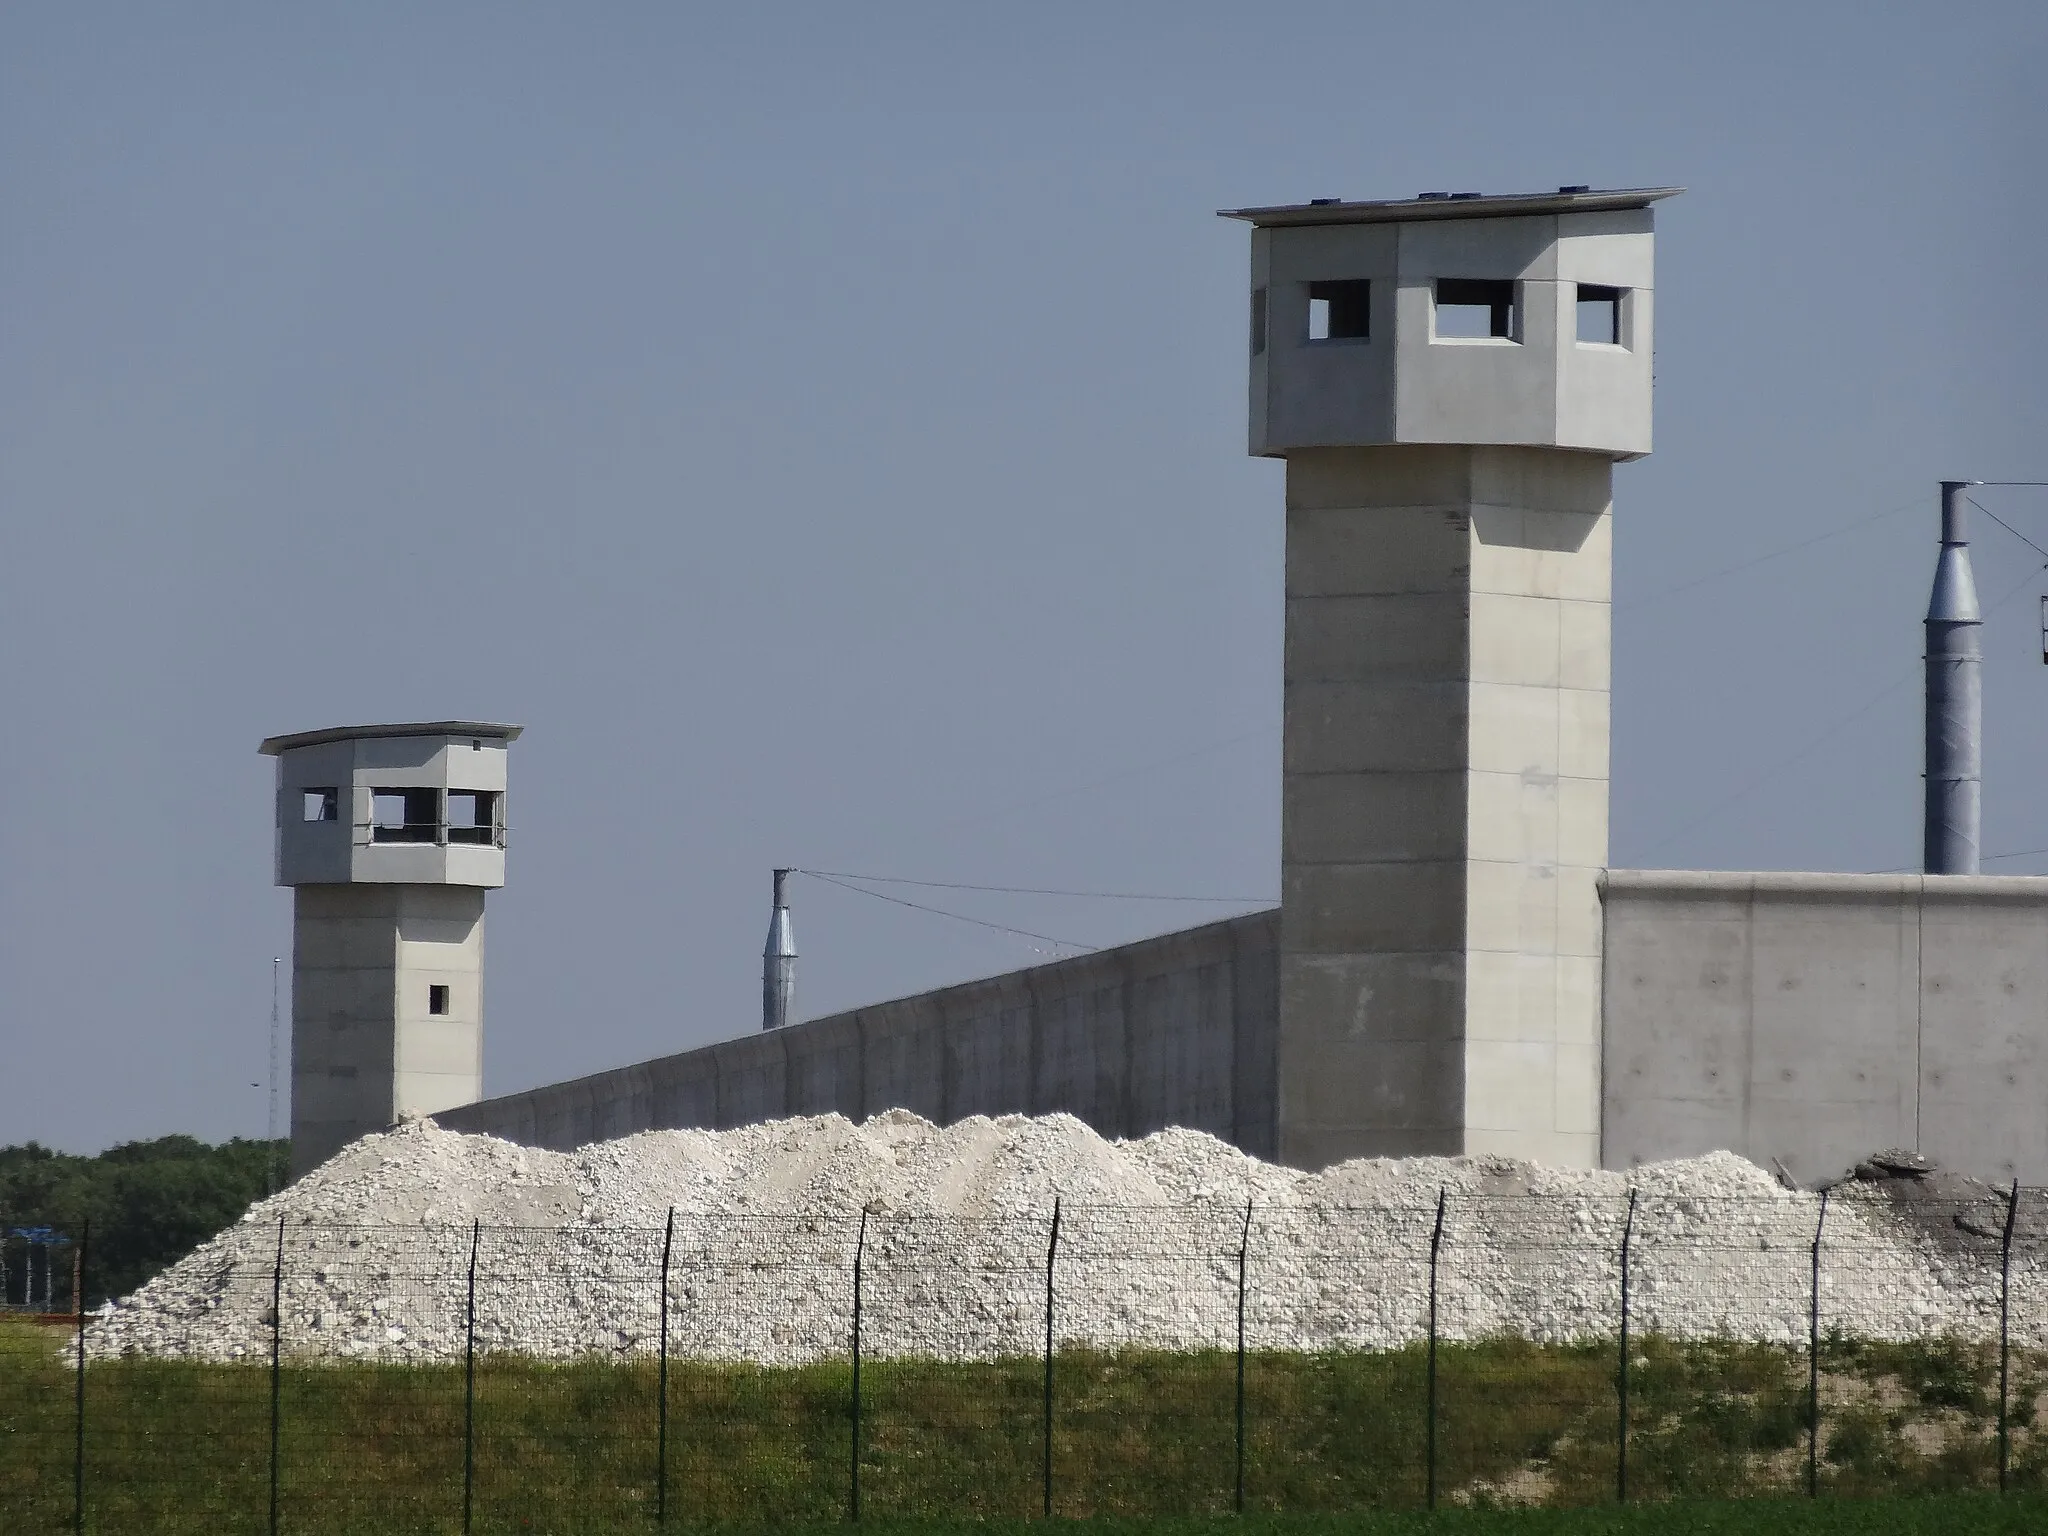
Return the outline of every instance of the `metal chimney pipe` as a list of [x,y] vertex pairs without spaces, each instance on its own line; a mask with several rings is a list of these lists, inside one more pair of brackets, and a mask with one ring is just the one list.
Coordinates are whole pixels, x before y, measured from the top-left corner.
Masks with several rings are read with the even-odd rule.
[[773,913],[763,954],[763,1030],[779,1029],[789,1023],[794,994],[796,953],[785,888],[787,877],[794,871],[778,868],[774,873]]
[[1924,871],[1930,875],[1978,874],[1980,854],[1982,753],[1981,619],[1965,533],[1963,507],[1965,487],[1976,482],[1941,482],[1942,543],[1926,618]]

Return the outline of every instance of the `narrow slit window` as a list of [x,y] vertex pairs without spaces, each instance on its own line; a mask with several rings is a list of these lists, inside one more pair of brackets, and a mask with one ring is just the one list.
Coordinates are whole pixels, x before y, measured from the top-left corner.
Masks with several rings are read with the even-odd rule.
[[1614,345],[1622,345],[1622,289],[1615,286],[1576,284],[1576,338],[1580,343]]
[[306,789],[302,791],[302,820],[307,823],[332,822],[339,820],[339,803],[338,788],[332,787]]
[[448,837],[451,844],[490,845],[496,843],[496,829],[498,793],[494,791],[468,790],[451,790],[448,794]]
[[1435,285],[1435,337],[1442,339],[1517,339],[1516,284],[1510,280],[1438,279]]
[[372,796],[372,841],[378,843],[435,843],[439,841],[441,828],[440,790],[432,788],[374,789]]
[[1309,284],[1309,319],[1308,340],[1313,341],[1362,340],[1369,338],[1370,280],[1315,281]]
[[1265,351],[1267,343],[1267,289],[1262,286],[1253,290],[1251,298],[1250,323],[1250,351],[1253,356],[1261,355]]
[[429,984],[429,1011],[431,1015],[444,1016],[449,1013],[449,987],[444,984]]

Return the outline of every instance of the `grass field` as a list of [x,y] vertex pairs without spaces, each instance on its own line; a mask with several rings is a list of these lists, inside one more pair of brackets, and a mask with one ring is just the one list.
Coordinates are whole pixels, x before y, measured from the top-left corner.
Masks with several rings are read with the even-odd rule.
[[[1640,1340],[1632,1367],[1628,1466],[1631,1503],[1763,1497],[1740,1506],[1743,1530],[1988,1530],[2039,1503],[1947,1498],[1860,1504],[1873,1496],[1955,1494],[1996,1487],[1996,1372],[1990,1352],[1960,1345],[1830,1342],[1823,1349],[1818,1505],[1769,1499],[1805,1491],[1807,1366],[1803,1351]],[[1435,1425],[1442,1518],[1471,1531],[1734,1530],[1706,1503],[1617,1511],[1618,1404],[1613,1346],[1546,1346],[1506,1340],[1441,1348]],[[663,1501],[657,1365],[484,1355],[477,1364],[468,1487],[476,1532],[602,1533],[649,1529]],[[1428,1395],[1423,1350],[1378,1353],[1254,1354],[1246,1360],[1243,1470],[1246,1529],[1400,1531],[1427,1495]],[[267,1367],[131,1360],[90,1366],[85,1389],[87,1529],[182,1536],[267,1529],[272,1382]],[[310,1536],[459,1531],[465,1495],[465,1384],[462,1366],[286,1365],[278,1382],[280,1526]],[[1229,1354],[1071,1353],[1055,1359],[1051,1457],[1054,1512],[1075,1517],[1227,1516],[1238,1494],[1236,1361]],[[849,1365],[767,1368],[670,1363],[665,1498],[668,1523],[824,1527],[846,1518],[855,1483]],[[1028,1519],[1042,1508],[1046,1454],[1042,1360],[981,1363],[867,1362],[862,1379],[859,1491],[864,1521]],[[0,1328],[0,1520],[11,1533],[70,1529],[77,1379],[52,1349],[56,1335]],[[2011,1472],[2014,1490],[2048,1491],[2048,1437],[2033,1433],[2048,1361],[2016,1358]],[[1532,1505],[1559,1511],[1505,1526],[1488,1524],[1486,1508]],[[1880,1518],[1960,1520],[1964,1525],[1838,1523]],[[1334,1516],[1379,1510],[1367,1523]]]
[[[2048,1501],[2032,1496],[1955,1495],[1883,1500],[1705,1502],[1563,1510],[1445,1511],[1434,1515],[1380,1512],[1346,1515],[1127,1519],[1105,1518],[1064,1523],[1061,1528],[1078,1536],[2022,1536],[2048,1529]],[[1028,1536],[1044,1526],[1005,1521],[980,1523],[889,1522],[873,1527],[878,1536],[931,1536],[971,1530],[977,1536]]]

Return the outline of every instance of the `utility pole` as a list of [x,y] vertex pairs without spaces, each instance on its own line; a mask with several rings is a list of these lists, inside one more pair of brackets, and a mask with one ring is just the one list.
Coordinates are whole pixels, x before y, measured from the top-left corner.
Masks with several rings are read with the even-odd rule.
[[773,905],[770,927],[763,953],[763,1006],[762,1029],[772,1030],[784,1027],[789,1023],[795,988],[795,967],[797,958],[786,892],[787,879],[795,870],[784,868],[773,871]]
[[1963,513],[1966,489],[1977,481],[1941,482],[1941,547],[1925,624],[1925,763],[1923,869],[1929,875],[1974,875],[1980,873],[1982,760],[1982,623],[1972,571]]

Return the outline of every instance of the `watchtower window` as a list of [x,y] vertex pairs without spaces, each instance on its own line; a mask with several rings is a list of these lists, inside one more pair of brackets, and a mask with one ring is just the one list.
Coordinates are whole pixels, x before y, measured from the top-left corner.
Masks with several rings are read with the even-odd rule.
[[1262,286],[1253,290],[1251,298],[1250,325],[1250,351],[1253,356],[1261,355],[1265,351],[1267,343],[1267,289]]
[[441,826],[441,792],[434,788],[374,789],[372,797],[372,841],[378,843],[435,843],[439,841]]
[[449,1011],[449,987],[444,984],[429,984],[429,1014],[439,1016],[447,1015]]
[[1622,345],[1621,313],[1623,290],[1612,286],[1585,284],[1576,284],[1576,338],[1579,343],[1614,345]]
[[1309,286],[1309,311],[1308,340],[1313,341],[1361,340],[1369,338],[1370,280],[1313,281]]
[[1435,313],[1434,336],[1441,339],[1517,339],[1519,328],[1517,324],[1515,282],[1508,280],[1440,279],[1435,282]]
[[448,838],[451,844],[493,845],[498,839],[497,816],[499,795],[497,791],[464,790],[450,790],[448,794]]
[[302,820],[307,823],[334,822],[339,819],[339,799],[338,788],[332,787],[306,789],[302,791]]

